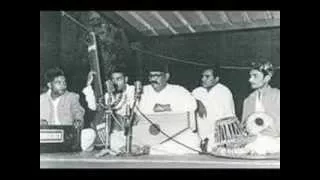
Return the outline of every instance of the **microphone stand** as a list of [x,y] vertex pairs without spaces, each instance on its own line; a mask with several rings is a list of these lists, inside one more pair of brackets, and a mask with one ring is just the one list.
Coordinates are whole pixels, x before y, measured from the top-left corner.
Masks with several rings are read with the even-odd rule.
[[132,108],[128,108],[129,110],[129,114],[127,110],[127,113],[125,113],[130,115],[128,116],[126,116],[125,127],[125,133],[124,131],[126,138],[125,151],[124,155],[129,156],[133,155],[132,152],[132,137],[133,125],[135,112],[134,110],[136,106],[138,101],[139,101],[141,94],[140,96],[140,92],[137,92],[137,94],[135,96],[134,102]]
[[133,106],[129,111],[129,116],[127,116],[125,117],[126,121],[125,126],[124,130],[125,129],[124,133],[126,137],[125,138],[125,153],[122,155],[128,155],[128,156],[132,155],[132,128],[134,119],[134,109],[136,105],[137,99],[137,97],[134,102]]
[[111,128],[112,122],[112,116],[111,99],[111,91],[112,90],[108,89],[109,97],[107,101],[107,106],[104,106],[102,103],[101,105],[104,109],[104,115],[106,126],[105,128],[106,132],[106,137],[105,148],[101,150],[97,155],[96,153],[96,157],[100,157],[104,156],[108,154],[113,155],[118,155],[118,153],[112,150],[111,147],[111,136],[110,138],[112,131],[112,126]]

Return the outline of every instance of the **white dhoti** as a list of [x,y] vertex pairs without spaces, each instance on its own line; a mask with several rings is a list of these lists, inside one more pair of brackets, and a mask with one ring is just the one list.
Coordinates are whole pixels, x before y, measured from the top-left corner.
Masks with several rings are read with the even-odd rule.
[[[170,140],[166,142],[165,143],[152,146],[150,150],[150,154],[153,155],[177,155],[188,154],[192,154],[199,153],[195,151],[187,148],[180,144],[179,144],[172,140]],[[193,133],[191,129],[188,129],[183,133],[178,136],[173,138],[174,139],[181,143],[182,143],[190,147],[199,151],[200,151],[200,147],[199,146],[200,142],[198,137],[197,134]]]
[[110,140],[110,145],[111,149],[118,152],[119,150],[120,152],[120,148],[125,146],[126,144],[126,138],[124,134],[124,131],[114,131],[111,133]]
[[208,145],[207,147],[209,152],[215,145],[215,140],[214,136],[215,132],[215,125],[216,121],[208,118],[199,118],[198,116],[198,122],[197,120],[198,126],[198,134],[200,139],[203,140],[206,138],[208,138]]
[[257,139],[251,143],[250,143],[244,147],[254,152],[260,154],[275,153],[279,153],[280,151],[280,137],[275,137],[260,135],[258,135]]
[[[92,151],[94,148],[95,144],[95,139],[97,138],[97,134],[95,130],[90,128],[86,129],[83,129],[81,133],[81,147],[82,151],[87,151],[85,152]],[[114,151],[119,151],[121,147],[124,147],[126,142],[126,138],[123,131],[113,131],[111,134],[110,139],[110,143],[111,149],[116,150]],[[102,134],[105,135],[105,134],[106,133]]]

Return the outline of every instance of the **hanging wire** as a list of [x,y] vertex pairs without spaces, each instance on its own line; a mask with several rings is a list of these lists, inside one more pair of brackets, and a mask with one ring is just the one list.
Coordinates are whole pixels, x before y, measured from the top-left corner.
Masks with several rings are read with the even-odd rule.
[[[172,61],[181,63],[194,65],[199,66],[210,66],[210,64],[201,63],[193,62],[189,60],[184,60],[176,58],[163,55],[154,53],[150,51],[141,50],[141,49],[135,47],[131,47],[132,50],[135,50],[145,54],[153,56],[163,58],[161,59],[166,59]],[[243,66],[220,66],[220,68],[225,69],[232,69],[247,70],[252,68],[248,66],[247,67]],[[276,67],[274,68],[276,69],[280,69],[280,66]]]
[[[184,60],[176,58],[163,55],[154,53],[150,51],[141,50],[141,49],[134,47],[129,47],[133,50],[139,51],[139,52],[153,56],[163,58],[161,59],[166,59],[172,61],[181,63],[194,65],[199,66],[210,66],[210,64],[201,63],[193,62],[188,60]],[[62,16],[63,16],[67,17],[78,25],[83,29],[88,32],[91,32],[88,28],[70,15],[64,11],[61,11]],[[231,69],[246,70],[250,69],[250,67],[234,66],[220,66],[220,68],[225,69]],[[280,66],[276,67],[274,68],[276,69],[280,69]]]

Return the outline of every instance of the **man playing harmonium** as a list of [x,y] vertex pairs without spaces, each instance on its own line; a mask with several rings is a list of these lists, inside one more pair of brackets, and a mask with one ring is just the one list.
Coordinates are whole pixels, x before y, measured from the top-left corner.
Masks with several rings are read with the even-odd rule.
[[[111,93],[106,92],[104,98],[103,104],[107,105],[111,105],[111,108],[115,115],[113,121],[111,130],[110,141],[110,145],[111,149],[115,152],[120,152],[120,148],[125,146],[126,139],[124,133],[124,121],[123,117],[129,114],[129,108],[132,108],[133,103],[134,99],[134,86],[128,85],[128,77],[126,73],[126,69],[124,65],[116,65],[110,74],[110,75],[111,81],[106,81],[106,86],[111,86]],[[87,86],[83,90],[84,95],[85,93],[86,100],[90,109],[95,111],[97,108],[97,104],[95,95],[93,89],[91,85],[93,81],[93,76],[96,72],[91,71],[88,75]],[[105,135],[106,137],[105,131],[99,132],[101,130],[97,129],[98,136],[102,142],[106,142]],[[104,129],[106,123],[102,123],[101,127]],[[107,83],[112,83],[108,85]],[[108,95],[111,94],[111,97]]]
[[[168,83],[170,76],[167,64],[159,62],[152,62],[148,68],[150,85],[144,86],[140,102],[138,106],[141,113],[137,113],[140,118],[142,113],[148,116],[158,117],[158,121],[153,125],[150,123],[145,121],[148,128],[150,126],[149,130],[139,129],[143,125],[140,119],[135,129],[133,129],[133,137],[134,141],[138,141],[141,143],[146,142],[148,138],[159,137],[162,135],[160,131],[165,133],[172,132],[179,132],[176,134],[170,134],[170,137],[165,137],[164,141],[153,144],[150,150],[150,154],[176,154],[195,153],[197,152],[174,141],[175,140],[194,149],[198,149],[199,139],[196,134],[192,133],[195,127],[193,122],[189,123],[194,127],[188,127],[184,125],[189,120],[186,118],[182,119],[175,118],[179,114],[185,114],[189,112],[192,116],[197,106],[197,105],[195,100],[189,91],[182,86]],[[156,119],[150,118],[152,122]],[[137,134],[141,133],[141,137]]]
[[197,100],[198,106],[197,113],[198,133],[201,139],[202,139],[203,151],[211,150],[214,145],[215,141],[214,137],[215,133],[215,125],[217,120],[230,117],[235,117],[235,111],[233,97],[231,92],[229,88],[219,82],[220,78],[220,67],[217,65],[213,65],[215,66],[205,68],[202,73],[202,77],[201,80],[202,86],[197,88],[193,90],[192,94]]
[[[40,126],[55,125],[73,125],[77,129],[82,129],[84,116],[85,112],[84,108],[80,105],[79,100],[79,95],[75,93],[67,91],[67,87],[65,74],[61,69],[57,68],[53,68],[48,70],[45,74],[45,81],[47,84],[48,90],[40,95]],[[85,129],[80,133],[87,137],[93,135],[91,130]],[[84,146],[81,142],[81,147],[85,147]]]

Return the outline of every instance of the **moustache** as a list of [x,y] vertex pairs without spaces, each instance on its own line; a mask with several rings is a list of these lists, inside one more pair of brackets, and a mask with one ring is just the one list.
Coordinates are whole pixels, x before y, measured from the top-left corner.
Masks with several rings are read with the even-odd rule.
[[156,81],[150,81],[151,84],[160,84]]

